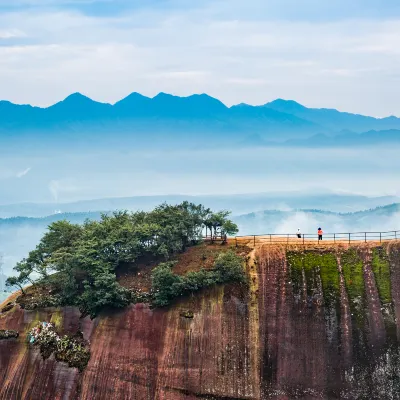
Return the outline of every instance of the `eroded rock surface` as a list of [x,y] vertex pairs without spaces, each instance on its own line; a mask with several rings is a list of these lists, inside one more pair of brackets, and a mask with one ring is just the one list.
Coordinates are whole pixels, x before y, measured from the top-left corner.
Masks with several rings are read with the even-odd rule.
[[[103,315],[92,321],[87,318],[81,320],[78,310],[71,307],[33,311],[22,310],[17,306],[0,316],[0,329],[19,331],[19,339],[0,340],[0,399],[13,400],[29,399],[98,400],[136,399],[141,400],[225,399],[352,399],[365,398],[396,399],[400,390],[399,322],[400,308],[400,245],[392,244],[376,252],[367,246],[358,248],[351,252],[346,248],[324,249],[291,249],[289,253],[282,247],[265,246],[256,250],[247,268],[250,283],[248,288],[227,285],[202,292],[181,301],[167,309],[151,310],[146,305],[135,305],[109,315]],[[44,361],[38,352],[26,344],[26,334],[37,321],[52,321],[60,332],[74,333],[79,329],[90,342],[91,358],[85,371],[81,373],[52,358]]]

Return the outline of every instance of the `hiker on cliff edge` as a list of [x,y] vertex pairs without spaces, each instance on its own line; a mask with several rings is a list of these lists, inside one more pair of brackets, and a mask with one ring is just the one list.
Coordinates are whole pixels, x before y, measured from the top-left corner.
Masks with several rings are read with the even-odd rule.
[[322,240],[322,238],[323,232],[321,228],[319,226],[318,231],[318,241]]

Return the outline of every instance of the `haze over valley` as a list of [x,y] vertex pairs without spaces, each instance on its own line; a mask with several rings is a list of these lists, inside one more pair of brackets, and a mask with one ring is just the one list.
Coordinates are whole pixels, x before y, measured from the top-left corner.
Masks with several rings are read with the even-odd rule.
[[229,107],[207,95],[181,97],[163,94],[150,98],[135,93],[114,105],[98,103],[80,94],[75,94],[49,108],[16,105],[8,102],[0,102],[0,154],[0,201],[1,251],[5,252],[5,269],[9,274],[13,266],[34,247],[50,222],[64,218],[81,223],[87,218],[99,218],[100,213],[121,209],[147,211],[166,201],[172,205],[187,200],[213,208],[230,210],[240,229],[239,234],[288,233],[298,230],[313,232],[321,224],[326,231],[392,230],[399,228],[398,207],[389,205],[399,203],[400,190],[398,184],[400,137],[400,119],[393,117],[380,119],[325,109],[310,109],[292,101],[276,100],[261,106],[240,105]]

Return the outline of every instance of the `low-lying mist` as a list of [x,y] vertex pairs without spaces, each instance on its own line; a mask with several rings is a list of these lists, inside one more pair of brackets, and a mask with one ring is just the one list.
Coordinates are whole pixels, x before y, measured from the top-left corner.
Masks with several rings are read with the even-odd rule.
[[[232,217],[239,227],[239,235],[252,235],[276,233],[283,234],[295,234],[298,228],[303,233],[315,234],[320,226],[325,233],[372,232],[400,230],[400,204],[360,212],[343,214],[316,210],[311,211],[291,210],[280,211],[274,210],[256,212]],[[89,214],[82,213],[78,214],[62,214],[54,215],[48,218],[24,218],[0,220],[0,250],[4,255],[4,271],[6,275],[10,275],[15,264],[28,254],[30,250],[34,249],[47,228],[48,224],[55,220],[66,219],[74,223],[83,223],[86,218],[98,219],[100,214],[96,213]]]
[[396,211],[388,211],[386,215],[377,213],[373,210],[363,213],[340,214],[304,211],[286,211],[282,212],[276,211],[261,212],[237,217],[234,221],[238,224],[240,231],[240,235],[254,235],[271,233],[282,234],[295,234],[298,228],[302,233],[315,234],[320,226],[325,233],[341,233],[364,232],[382,232],[400,230],[400,209],[398,206]]
[[106,197],[124,197],[142,195],[191,194],[218,194],[251,193],[297,190],[316,187],[332,190],[342,190],[370,195],[395,194],[400,191],[397,187],[400,164],[397,148],[371,149],[304,149],[260,148],[236,150],[231,149],[187,151],[179,150],[165,152],[160,150],[138,151],[130,147],[122,151],[80,151],[64,154],[61,149],[45,149],[39,154],[3,153],[0,159],[0,204],[23,202],[67,202]]
[[[0,162],[0,205],[20,203],[14,208],[0,208],[0,217],[23,216],[46,216],[58,210],[66,212],[111,210],[125,208],[134,210],[151,208],[161,203],[167,194],[180,194],[175,202],[187,199],[214,209],[225,209],[233,211],[233,218],[240,226],[240,234],[293,233],[299,228],[304,232],[314,233],[320,225],[325,232],[391,230],[400,228],[399,213],[392,210],[380,214],[375,212],[349,215],[298,211],[293,210],[308,208],[330,211],[355,211],[396,202],[396,198],[369,199],[361,196],[346,196],[350,194],[383,196],[399,194],[398,181],[400,161],[398,148],[327,149],[281,148],[214,149],[210,150],[155,150],[140,151],[129,145],[121,151],[89,148],[72,151],[49,147],[44,143],[34,152],[25,149],[9,151],[2,147]],[[47,227],[47,220],[21,221],[16,225],[0,223],[0,252],[4,253],[5,273],[10,274],[13,266],[34,248]],[[145,195],[160,196],[151,200],[144,198],[138,200],[94,202],[65,204],[90,199],[118,198]],[[301,191],[308,195],[293,195],[286,197],[278,192]],[[344,192],[340,199],[331,192]],[[261,212],[268,209],[282,210],[266,213]],[[247,196],[228,196],[246,192]],[[269,193],[263,197],[257,197],[256,193]],[[253,215],[242,215],[254,212],[258,212]],[[195,199],[191,195],[202,195]]]

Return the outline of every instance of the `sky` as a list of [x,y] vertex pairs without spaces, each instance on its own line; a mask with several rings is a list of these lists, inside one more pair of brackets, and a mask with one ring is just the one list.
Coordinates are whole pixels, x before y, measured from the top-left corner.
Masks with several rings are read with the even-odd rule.
[[302,0],[191,0],[8,0],[0,0],[0,98],[23,104],[47,106],[61,100],[71,93],[79,91],[99,101],[114,103],[134,91],[150,96],[165,92],[183,96],[195,93],[207,93],[230,105],[239,103],[262,104],[277,98],[293,99],[309,107],[326,107],[380,117],[400,114],[400,98],[398,94],[400,79],[400,2],[396,0]]

